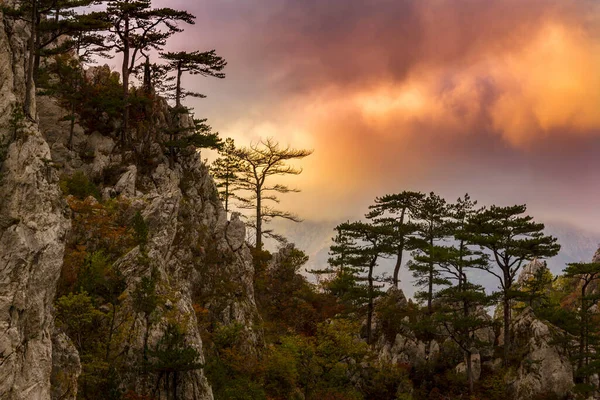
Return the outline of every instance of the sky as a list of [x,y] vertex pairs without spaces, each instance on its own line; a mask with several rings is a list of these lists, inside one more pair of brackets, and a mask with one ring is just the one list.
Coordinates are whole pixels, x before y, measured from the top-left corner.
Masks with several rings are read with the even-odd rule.
[[434,191],[451,200],[467,192],[482,204],[528,204],[530,213],[540,220],[565,221],[586,229],[600,231],[600,64],[600,2],[591,0],[225,0],[214,1],[162,0],[162,5],[188,10],[197,16],[196,24],[169,41],[168,50],[215,50],[228,61],[225,80],[184,76],[184,85],[207,95],[207,99],[191,99],[187,102],[224,137],[233,137],[240,146],[265,137],[273,137],[283,144],[314,149],[314,154],[302,161],[303,175],[285,181],[302,189],[302,193],[286,195],[281,204],[309,220],[334,220],[361,216],[376,196],[404,190]]

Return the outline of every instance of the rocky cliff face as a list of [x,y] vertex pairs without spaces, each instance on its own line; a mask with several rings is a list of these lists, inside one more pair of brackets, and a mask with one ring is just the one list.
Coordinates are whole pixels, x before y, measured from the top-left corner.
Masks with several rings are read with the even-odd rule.
[[70,225],[62,195],[58,187],[58,172],[53,164],[49,147],[36,123],[16,117],[14,112],[24,100],[25,81],[24,64],[28,32],[23,23],[6,21],[0,12],[1,25],[0,34],[0,150],[2,154],[0,204],[0,399],[49,399],[51,394],[50,378],[52,369],[53,304],[63,257],[65,238]]
[[515,346],[524,354],[515,375],[508,375],[507,380],[514,391],[516,399],[529,399],[536,396],[551,395],[561,398],[567,395],[574,385],[573,376],[573,368],[565,351],[552,343],[560,332],[557,328],[538,319],[531,308],[526,308],[515,320],[513,324]]
[[[260,331],[254,328],[260,321],[254,300],[252,256],[245,240],[245,226],[236,214],[229,220],[217,196],[214,184],[198,153],[190,152],[174,162],[166,158],[158,145],[149,150],[154,156],[150,165],[138,165],[130,155],[118,151],[114,140],[95,132],[85,132],[76,125],[72,149],[68,148],[69,127],[67,122],[58,122],[64,113],[53,99],[37,96],[39,122],[11,119],[12,109],[24,100],[24,67],[28,34],[24,25],[9,21],[0,14],[3,27],[0,31],[0,139],[2,160],[0,193],[0,399],[56,399],[75,398],[77,391],[76,383],[81,367],[77,352],[67,336],[55,328],[53,306],[73,215],[59,187],[59,177],[80,171],[101,182],[103,199],[117,197],[143,216],[148,226],[148,242],[143,250],[138,246],[125,253],[115,264],[126,280],[125,299],[115,318],[128,326],[129,335],[119,350],[133,367],[123,379],[125,388],[141,392],[155,391],[157,396],[157,376],[139,376],[136,366],[141,362],[142,346],[155,347],[173,320],[183,327],[185,344],[198,352],[203,363],[203,345],[197,321],[198,309],[209,309],[213,324],[241,323],[245,328],[249,349],[261,341]],[[132,296],[143,277],[158,276],[157,292],[165,299],[150,319],[133,310]],[[189,399],[212,399],[212,391],[201,369],[187,372],[178,378],[178,397]],[[156,123],[166,124],[168,108],[164,102]],[[192,121],[184,116],[183,125]],[[107,174],[115,175],[113,179],[106,179]]]

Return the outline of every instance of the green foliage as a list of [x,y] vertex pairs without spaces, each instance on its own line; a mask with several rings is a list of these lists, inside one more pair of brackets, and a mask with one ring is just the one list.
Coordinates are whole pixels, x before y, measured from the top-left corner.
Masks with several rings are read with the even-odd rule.
[[262,379],[263,370],[260,362],[255,353],[249,353],[243,349],[244,335],[244,327],[238,323],[216,328],[211,337],[212,347],[208,353],[205,372],[213,389],[213,393],[216,400],[246,399],[251,400],[266,400],[266,394],[263,388]]
[[433,312],[432,305],[435,287],[449,284],[448,280],[444,277],[439,266],[444,260],[445,249],[443,243],[449,234],[447,220],[449,211],[447,201],[431,192],[427,197],[423,198],[417,206],[414,213],[417,220],[415,234],[411,239],[411,246],[414,250],[412,254],[413,259],[408,265],[409,269],[415,279],[415,285],[423,289],[415,294],[416,298],[425,302],[429,313]]
[[404,251],[409,248],[411,235],[416,231],[417,226],[413,220],[415,213],[425,196],[419,192],[404,191],[400,193],[392,195],[388,195],[375,199],[375,204],[369,207],[372,210],[367,214],[367,218],[372,219],[375,224],[390,226],[392,230],[391,236],[392,244],[396,249],[396,261],[392,278],[392,284],[397,288],[399,284],[399,272],[402,265],[402,260]]
[[143,250],[148,241],[149,229],[147,224],[145,220],[139,211],[137,211],[133,218],[132,224],[134,231],[134,237],[135,241],[139,244]]
[[173,52],[161,53],[161,58],[167,61],[167,68],[176,73],[175,93],[173,97],[175,98],[177,107],[181,105],[181,99],[188,96],[201,98],[206,97],[199,93],[184,90],[181,85],[181,78],[183,73],[187,72],[193,75],[200,75],[206,77],[224,78],[225,74],[221,72],[227,64],[224,59],[216,55],[215,50],[203,52],[198,51],[188,52]]
[[153,271],[150,277],[146,276],[143,277],[132,294],[133,306],[136,311],[149,315],[152,314],[159,304],[159,297],[156,292],[157,278],[157,274]]
[[77,171],[71,176],[66,176],[62,177],[59,184],[62,190],[65,195],[72,195],[81,200],[85,199],[89,196],[95,197],[97,200],[101,200],[101,195],[97,186],[92,182],[89,179],[82,171]]
[[506,364],[509,356],[511,343],[510,334],[510,302],[515,296],[517,292],[513,288],[517,275],[525,263],[536,258],[541,259],[556,255],[560,249],[556,238],[543,234],[544,224],[534,222],[531,216],[523,215],[526,211],[526,205],[517,205],[506,207],[492,206],[479,212],[470,218],[463,237],[466,241],[489,251],[496,262],[497,272],[490,263],[480,268],[499,279],[502,290],[504,335],[506,343],[504,347],[504,359]]
[[200,353],[194,348],[185,343],[185,332],[182,327],[176,324],[168,324],[162,336],[159,340],[154,349],[149,351],[150,360],[149,369],[157,372],[167,374],[194,370],[202,367],[200,361]]
[[255,273],[255,297],[258,306],[261,311],[265,325],[265,334],[270,335],[283,335],[290,332],[309,335],[314,335],[318,324],[334,316],[339,309],[334,298],[328,294],[318,293],[316,287],[308,282],[305,277],[300,274],[301,269],[309,258],[301,251],[292,247],[288,247],[279,254],[279,259],[273,268]]
[[533,274],[528,274],[526,279],[518,287],[519,294],[518,295],[518,299],[527,305],[534,308],[534,310],[537,309],[549,301],[548,295],[552,288],[552,284],[554,279],[553,275],[544,263],[542,267],[538,268]]
[[502,369],[494,373],[483,377],[477,388],[476,393],[477,398],[489,400],[506,400],[511,398],[511,394],[509,388],[506,383],[505,377],[506,373],[506,369]]
[[345,294],[355,294],[356,298],[350,300],[358,306],[357,310],[367,316],[366,333],[367,342],[370,343],[372,338],[372,321],[374,310],[374,300],[381,295],[380,286],[375,283],[382,280],[375,275],[375,270],[380,259],[395,252],[395,247],[392,240],[393,234],[393,228],[386,225],[378,225],[361,222],[347,222],[337,226],[338,236],[334,241],[338,244],[331,247],[331,257],[329,263],[340,272],[340,276],[345,279],[345,284],[354,284],[354,287],[349,287]]
[[241,162],[236,156],[236,147],[233,139],[227,138],[224,145],[219,151],[220,157],[214,161],[210,167],[210,171],[216,182],[219,193],[219,197],[224,204],[226,212],[230,211],[229,200],[235,198],[235,187],[234,185],[237,179],[239,171],[241,167]]
[[597,350],[600,348],[600,333],[597,328],[598,320],[598,316],[591,311],[591,307],[596,304],[600,298],[600,295],[591,291],[590,285],[600,279],[600,262],[593,262],[591,263],[577,263],[569,264],[563,273],[566,277],[578,279],[580,281],[579,314],[578,327],[579,325],[578,344],[578,349],[576,357],[577,365],[577,369],[576,378],[578,383],[590,385],[590,377],[600,371],[600,363]]
[[65,332],[74,342],[79,351],[83,350],[89,344],[88,340],[95,335],[96,330],[101,324],[105,316],[102,312],[98,311],[95,307],[91,297],[85,292],[81,292],[76,294],[74,293],[59,298],[56,303],[56,312],[57,326],[65,331]]

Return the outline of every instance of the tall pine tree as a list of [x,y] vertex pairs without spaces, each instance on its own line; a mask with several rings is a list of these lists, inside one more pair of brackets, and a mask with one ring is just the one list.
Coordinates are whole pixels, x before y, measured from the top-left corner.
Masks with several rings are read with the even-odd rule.
[[526,210],[525,204],[506,207],[492,206],[474,215],[470,218],[464,234],[465,240],[490,252],[496,266],[490,265],[481,268],[499,280],[502,299],[504,334],[504,364],[508,363],[511,345],[510,325],[511,317],[511,301],[517,294],[513,287],[519,270],[528,262],[536,258],[542,259],[556,255],[560,249],[557,239],[543,234],[544,224],[534,222],[531,216],[523,215]]
[[425,196],[418,192],[404,191],[397,194],[383,196],[375,199],[375,204],[370,207],[371,211],[366,217],[373,220],[377,225],[388,225],[393,228],[394,236],[394,243],[396,247],[396,259],[392,279],[393,284],[397,289],[399,285],[399,273],[402,265],[403,255],[409,241],[409,237],[416,231],[417,225],[411,220],[413,214],[418,207],[419,203]]
[[236,147],[233,139],[227,138],[223,147],[219,152],[221,156],[212,163],[210,170],[216,182],[220,197],[224,204],[226,213],[230,211],[230,199],[235,197],[234,189],[234,185],[238,177],[241,166],[241,162],[236,156]]

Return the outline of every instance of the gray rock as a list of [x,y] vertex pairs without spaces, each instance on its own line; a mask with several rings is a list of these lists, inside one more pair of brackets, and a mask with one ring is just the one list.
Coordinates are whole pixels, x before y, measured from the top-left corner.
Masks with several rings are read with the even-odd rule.
[[[480,353],[474,350],[471,355],[471,361],[473,381],[477,381],[480,379],[481,375],[482,366]],[[462,374],[466,376],[467,372],[467,361],[466,363],[467,358],[465,356],[465,361],[456,366],[455,370],[458,374]]]
[[52,389],[51,396],[51,400],[75,400],[77,397],[77,384],[78,378],[81,372],[81,365],[79,355],[75,347],[69,338],[64,333],[55,331],[52,338],[52,366],[51,385]]
[[232,213],[231,219],[228,224],[226,230],[226,239],[229,244],[234,252],[239,250],[246,242],[246,227],[244,223],[240,218],[240,213]]
[[551,393],[559,397],[565,396],[574,387],[573,370],[568,355],[552,343],[555,335],[559,333],[559,329],[536,318],[532,309],[528,307],[516,319],[513,325],[515,346],[525,353],[515,377],[508,377],[509,382],[514,390],[516,400],[525,400],[544,393]]
[[137,167],[134,165],[130,165],[125,173],[121,176],[117,182],[114,187],[114,191],[117,195],[121,195],[125,197],[135,197],[136,193],[136,189]]
[[[40,133],[37,124],[24,120],[24,126],[7,150],[7,158],[1,167],[0,196],[0,214],[3,220],[0,226],[0,329],[0,398],[8,400],[26,399],[45,400],[51,398],[52,344],[53,319],[52,306],[63,257],[66,232],[69,228],[69,221],[65,216],[65,206],[58,185],[58,174],[52,162],[50,148]],[[15,135],[7,123],[14,105],[24,101],[25,87],[24,60],[26,56],[26,45],[29,35],[25,23],[7,20],[0,12],[0,19],[4,27],[0,31],[0,138],[2,142]]]
[[517,279],[517,284],[521,285],[529,279],[533,278],[537,272],[542,269],[547,268],[547,263],[538,259],[534,259],[524,267],[522,269]]

